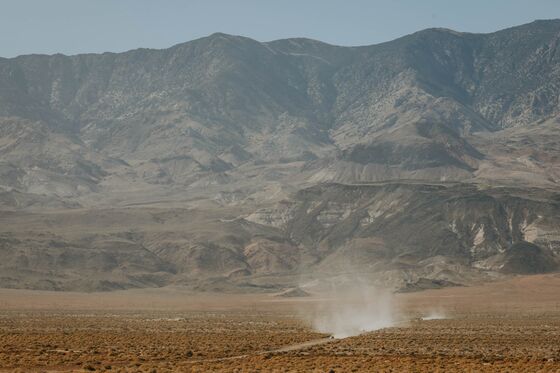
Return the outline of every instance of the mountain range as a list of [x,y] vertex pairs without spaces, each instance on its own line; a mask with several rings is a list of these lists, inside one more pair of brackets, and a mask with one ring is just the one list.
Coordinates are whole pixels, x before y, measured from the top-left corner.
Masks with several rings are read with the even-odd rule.
[[302,38],[265,42],[219,33],[161,50],[140,49],[127,52],[77,55],[29,55],[0,60],[0,223],[0,287],[66,290],[107,290],[137,287],[180,285],[199,290],[234,291],[269,291],[297,286],[313,286],[319,279],[357,273],[397,290],[429,286],[463,285],[512,275],[560,270],[560,20],[545,20],[486,34],[462,33],[446,29],[428,29],[388,42],[370,46],[342,47]]

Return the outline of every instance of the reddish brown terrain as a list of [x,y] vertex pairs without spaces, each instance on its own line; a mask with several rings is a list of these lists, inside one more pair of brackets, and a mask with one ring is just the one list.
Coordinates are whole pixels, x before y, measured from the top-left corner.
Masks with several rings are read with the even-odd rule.
[[95,294],[7,290],[0,290],[0,370],[11,372],[107,371],[142,372],[190,371],[195,372],[218,371],[336,372],[365,371],[398,372],[560,372],[560,275],[540,275],[516,278],[479,286],[450,288],[397,295],[394,301],[400,315],[394,326],[344,339],[331,339],[328,334],[315,332],[302,314],[322,300],[318,297],[282,298],[269,295],[249,295],[189,294],[177,289],[134,290]]

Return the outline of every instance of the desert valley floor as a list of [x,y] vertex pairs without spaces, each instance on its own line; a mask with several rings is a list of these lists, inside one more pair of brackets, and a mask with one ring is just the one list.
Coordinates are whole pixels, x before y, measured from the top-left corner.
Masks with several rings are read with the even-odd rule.
[[[399,319],[394,326],[352,337],[336,339],[313,330],[303,315],[308,308],[321,301],[318,297],[282,298],[264,294],[230,295],[189,293],[177,288],[117,291],[104,293],[76,293],[0,289],[0,372],[60,372],[79,371],[164,372],[168,371],[197,372],[217,371],[238,372],[355,372],[368,371],[391,372],[560,372],[560,274],[519,277],[478,286],[449,288],[396,295],[394,301],[399,312]],[[434,317],[425,317],[435,311],[439,314]]]

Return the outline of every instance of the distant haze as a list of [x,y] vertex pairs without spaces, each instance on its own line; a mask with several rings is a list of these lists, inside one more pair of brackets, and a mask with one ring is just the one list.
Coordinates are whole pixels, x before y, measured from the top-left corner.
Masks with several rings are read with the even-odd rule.
[[555,0],[524,1],[518,0],[472,1],[466,2],[439,0],[417,1],[391,0],[373,1],[359,0],[349,1],[317,0],[301,1],[289,0],[278,2],[251,0],[229,1],[221,0],[190,1],[168,0],[163,2],[143,0],[50,0],[3,0],[0,16],[0,56],[7,57],[33,53],[57,53],[72,54],[109,51],[116,52],[142,47],[162,48],[218,32],[247,36],[262,41],[293,37],[307,37],[339,45],[367,45],[387,41],[424,28],[443,27],[468,32],[489,32],[538,19],[560,18],[560,3]]

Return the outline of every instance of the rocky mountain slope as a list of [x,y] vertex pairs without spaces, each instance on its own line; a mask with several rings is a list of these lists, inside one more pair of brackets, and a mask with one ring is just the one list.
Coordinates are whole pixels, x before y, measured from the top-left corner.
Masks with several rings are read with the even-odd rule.
[[539,21],[490,34],[470,34],[431,28],[387,43],[360,47],[339,47],[307,39],[286,39],[266,43],[220,33],[165,49],[68,56],[29,55],[0,61],[0,247],[6,260],[0,265],[0,286],[88,290],[175,284],[216,290],[277,288],[355,269],[397,288],[428,280],[464,283],[510,274],[555,271],[560,263],[559,200],[560,164],[560,20]]

